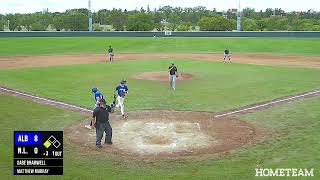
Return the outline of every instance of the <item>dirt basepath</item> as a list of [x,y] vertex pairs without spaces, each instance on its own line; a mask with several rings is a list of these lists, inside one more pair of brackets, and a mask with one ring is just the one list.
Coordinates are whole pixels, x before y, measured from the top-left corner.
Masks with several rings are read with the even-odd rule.
[[[70,54],[68,55],[58,55],[36,56],[27,56],[5,57],[0,57],[0,69],[10,69],[32,67],[41,67],[58,66],[78,64],[89,64],[103,62],[107,62],[107,57],[103,54]],[[320,57],[300,56],[287,56],[281,55],[259,54],[236,54],[232,56],[233,62],[246,64],[267,65],[275,66],[294,67],[313,68],[320,69]],[[189,54],[184,53],[164,54],[155,53],[151,54],[115,54],[115,61],[130,60],[157,59],[189,59],[215,62],[222,61],[222,54],[206,53],[208,54],[193,54],[195,53]]]

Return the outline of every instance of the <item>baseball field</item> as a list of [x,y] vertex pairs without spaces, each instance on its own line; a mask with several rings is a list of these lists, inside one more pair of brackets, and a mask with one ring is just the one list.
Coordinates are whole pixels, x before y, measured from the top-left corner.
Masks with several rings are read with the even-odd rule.
[[[266,168],[270,169],[283,168],[314,169],[314,179],[319,179],[320,173],[320,130],[320,39],[304,38],[77,38],[0,38],[0,115],[1,122],[0,141],[0,171],[1,179],[21,179],[13,176],[13,130],[64,130],[64,176],[44,177],[25,176],[23,179],[255,179],[256,168]],[[125,109],[129,116],[126,120],[121,118],[118,110],[110,116],[110,122],[113,129],[113,145],[95,149],[95,130],[89,130],[84,128],[91,117],[90,113],[40,100],[33,97],[41,97],[92,110],[93,103],[91,89],[98,86],[108,103],[112,103],[113,91],[121,79],[126,79],[130,91],[125,100]],[[178,69],[177,89],[173,91],[169,86],[167,71],[170,63],[175,63]],[[115,54],[113,63],[108,62],[106,48],[111,44]],[[230,50],[232,62],[223,62],[223,51],[227,46]],[[25,94],[34,95],[26,98]]]

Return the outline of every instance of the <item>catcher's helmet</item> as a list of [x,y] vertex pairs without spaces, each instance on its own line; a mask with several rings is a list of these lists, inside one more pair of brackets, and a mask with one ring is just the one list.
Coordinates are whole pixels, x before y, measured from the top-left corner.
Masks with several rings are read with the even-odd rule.
[[92,87],[92,92],[95,93],[99,90],[95,87],[93,89]]

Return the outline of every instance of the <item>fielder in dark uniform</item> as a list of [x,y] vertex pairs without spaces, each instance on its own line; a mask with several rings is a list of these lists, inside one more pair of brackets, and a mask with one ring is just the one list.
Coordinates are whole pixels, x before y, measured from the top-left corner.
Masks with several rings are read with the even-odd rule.
[[111,112],[111,110],[110,106],[106,105],[106,101],[104,99],[100,99],[98,103],[97,102],[98,107],[95,108],[93,112],[93,121],[96,127],[96,144],[97,148],[102,148],[101,141],[103,137],[104,132],[106,133],[105,142],[105,144],[112,144],[112,130],[111,126],[109,122],[109,112]]
[[108,53],[110,62],[114,61],[113,60],[113,56],[114,56],[113,52],[113,48],[110,46],[109,45]]
[[227,57],[229,60],[230,62],[231,60],[230,55],[230,51],[227,47],[224,51],[224,61]]
[[169,70],[169,79],[170,85],[173,89],[174,91],[176,88],[176,79],[178,76],[177,71],[178,71],[176,66],[175,66],[173,62],[170,67],[169,65],[168,72]]

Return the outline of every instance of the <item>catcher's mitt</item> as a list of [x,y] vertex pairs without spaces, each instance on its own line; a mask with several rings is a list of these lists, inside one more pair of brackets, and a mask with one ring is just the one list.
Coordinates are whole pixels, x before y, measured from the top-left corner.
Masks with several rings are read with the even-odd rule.
[[110,104],[110,106],[108,105],[106,106],[106,110],[111,113],[113,113],[115,108],[115,104]]
[[111,104],[110,113],[114,113],[115,106],[112,106]]
[[115,93],[113,96],[113,100],[111,105],[110,103],[110,113],[114,113],[114,111],[116,107],[116,100],[117,96]]

